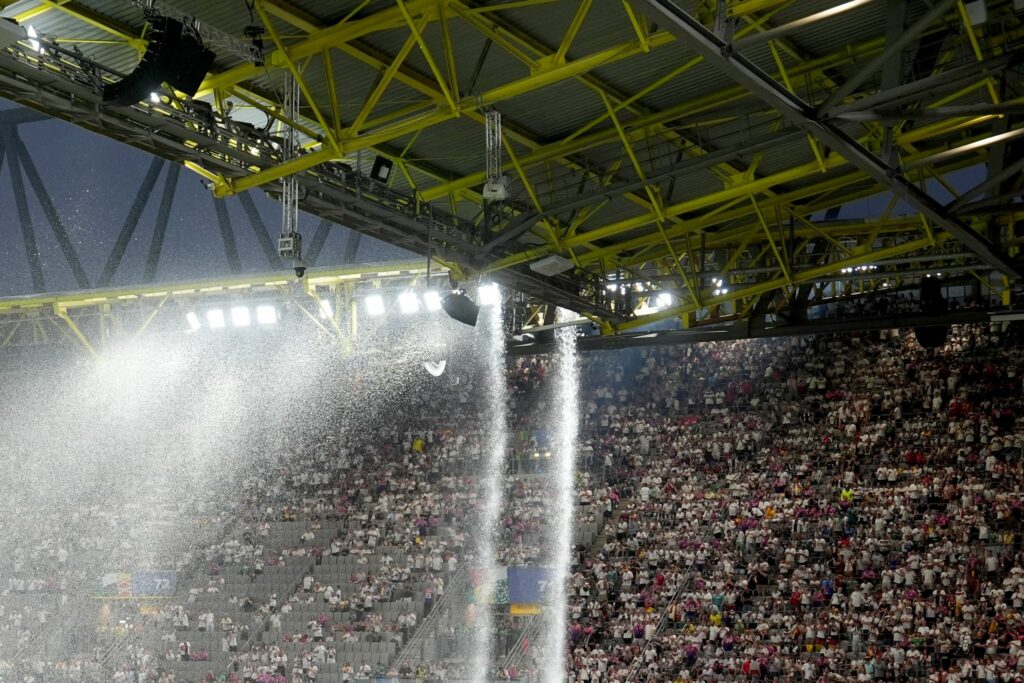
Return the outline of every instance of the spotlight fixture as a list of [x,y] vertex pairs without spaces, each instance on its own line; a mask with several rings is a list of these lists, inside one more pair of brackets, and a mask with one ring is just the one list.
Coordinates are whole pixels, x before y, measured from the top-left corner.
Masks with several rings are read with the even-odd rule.
[[672,306],[673,302],[673,298],[672,294],[667,292],[663,292],[658,294],[656,298],[657,306],[660,308],[666,308]]
[[165,83],[191,97],[195,95],[213,62],[216,55],[203,46],[194,28],[187,29],[181,21],[168,17],[155,17],[150,22],[147,34],[149,42],[141,61],[131,73],[120,81],[103,85],[103,101],[128,106],[145,100]]
[[423,299],[425,307],[428,311],[434,312],[440,310],[442,306],[440,294],[435,290],[429,290],[423,293]]
[[388,183],[393,167],[393,162],[388,158],[381,156],[377,156],[373,164],[370,175],[371,179],[384,184]]
[[200,329],[201,325],[199,318],[195,312],[190,312],[186,314],[186,318],[191,330],[194,331]]
[[36,30],[31,24],[26,27],[26,33],[30,47],[36,52],[41,54],[43,51],[40,41],[38,39],[38,34]]
[[225,319],[224,312],[220,309],[211,309],[207,311],[207,320],[210,328],[216,329],[225,327]]
[[160,104],[161,100],[160,95],[156,92],[152,92],[149,96],[149,101],[153,104]]
[[401,313],[406,314],[415,314],[419,309],[419,300],[415,292],[409,291],[401,293],[398,298],[399,306]]
[[479,306],[463,293],[459,291],[455,291],[445,297],[441,302],[441,306],[450,317],[458,321],[471,326],[475,326],[479,315]]
[[501,304],[501,294],[498,285],[494,283],[481,284],[478,290],[478,298],[480,306],[488,306]]
[[251,318],[249,308],[242,306],[238,307],[233,307],[230,312],[233,326],[238,327],[248,327],[251,323]]
[[276,308],[271,305],[261,305],[256,307],[256,318],[258,323],[265,325],[274,324],[278,321]]
[[385,314],[385,307],[383,299],[380,295],[370,295],[365,299],[364,303],[367,313],[371,316],[379,316]]

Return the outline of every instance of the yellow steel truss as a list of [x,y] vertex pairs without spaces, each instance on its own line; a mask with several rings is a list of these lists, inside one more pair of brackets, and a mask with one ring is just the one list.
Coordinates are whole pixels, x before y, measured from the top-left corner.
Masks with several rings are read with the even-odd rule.
[[[483,250],[465,267],[497,275],[553,253],[567,257],[579,278],[659,279],[679,297],[674,307],[635,319],[598,319],[606,333],[630,329],[658,320],[730,304],[739,312],[752,309],[755,298],[888,259],[934,253],[939,261],[952,236],[918,217],[892,216],[894,200],[883,213],[858,222],[824,222],[815,217],[825,210],[887,191],[853,166],[848,159],[808,133],[797,139],[805,155],[787,154],[787,145],[725,155],[701,135],[706,128],[731,125],[783,132],[784,121],[738,85],[697,90],[673,105],[657,108],[644,104],[707,67],[701,57],[682,51],[674,34],[655,27],[628,2],[517,0],[485,4],[469,0],[400,0],[369,13],[367,1],[346,3],[343,16],[330,24],[283,0],[256,0],[255,8],[272,41],[263,67],[246,61],[206,77],[197,96],[218,103],[240,100],[308,139],[306,153],[284,161],[268,159],[233,175],[215,172],[192,160],[186,164],[209,181],[218,197],[249,190],[373,148],[393,157],[416,203],[485,204],[478,190],[485,179],[484,169],[451,171],[415,158],[416,143],[460,118],[482,125],[486,109],[568,83],[583,87],[600,112],[557,136],[506,121],[505,168],[523,191],[521,201],[477,240],[484,245],[516,221],[525,221],[520,239],[510,239],[499,249]],[[935,71],[953,73],[973,63],[980,71],[951,89],[915,93],[899,111],[862,120],[854,142],[877,154],[890,142],[902,174],[922,187],[935,180],[954,192],[949,173],[990,161],[993,124],[1024,99],[998,93],[997,71],[982,70],[987,61],[1008,53],[1024,35],[1024,28],[1008,1],[989,2],[989,12],[999,20],[972,27],[964,2],[960,1],[921,36],[959,25],[964,38],[937,55]],[[886,53],[886,38],[875,34],[816,56],[800,48],[794,0],[726,0],[724,17],[716,16],[716,3],[702,3],[699,16],[707,25],[732,26],[730,38],[740,50],[746,40],[766,43],[772,76],[786,91],[820,105],[841,87],[844,71],[855,71]],[[454,38],[456,27],[474,32],[521,66],[489,80],[485,90],[465,91],[465,47]],[[138,50],[143,45],[138,29],[107,18],[73,0],[44,0],[19,16],[24,20],[59,11]],[[692,175],[716,187],[674,200],[649,150],[654,147],[675,153],[679,164],[695,163]],[[605,74],[611,68],[654,53],[678,55],[654,80],[620,92]],[[267,73],[287,72],[296,80],[305,100],[300,119],[289,120],[265,90]],[[340,54],[377,71],[376,82],[358,102],[349,101],[333,59]],[[551,178],[556,173],[580,178],[595,196],[561,213]],[[555,44],[524,32],[509,16],[527,11],[557,21],[565,28]],[[586,29],[598,14],[614,13],[624,29],[616,40],[598,41]],[[1018,252],[1017,212],[1004,211],[987,224],[1002,230],[1010,256]],[[69,311],[76,309],[75,299],[43,301],[81,338]],[[879,85],[862,86],[837,107],[850,109],[882,91]],[[418,96],[384,112],[382,105],[397,84]],[[1013,283],[975,275],[981,286],[1007,298]],[[373,47],[372,37],[401,36],[391,52]],[[993,111],[956,110],[956,104],[978,105],[979,93]],[[318,59],[324,82],[311,82],[308,65]],[[909,126],[904,111],[933,113]],[[1024,131],[1016,123],[1006,126],[1005,141]],[[797,256],[818,243],[817,261]],[[710,271],[730,287],[709,286]],[[426,69],[411,65],[418,55]],[[342,110],[357,112],[346,121]],[[958,256],[955,263],[977,264]]]

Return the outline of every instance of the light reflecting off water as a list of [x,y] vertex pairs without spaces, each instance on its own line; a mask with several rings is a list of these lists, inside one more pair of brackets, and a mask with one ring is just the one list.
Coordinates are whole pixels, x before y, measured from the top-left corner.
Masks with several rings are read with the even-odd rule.
[[[549,513],[549,519],[552,526],[551,580],[546,609],[546,632],[544,641],[547,645],[542,666],[542,683],[561,683],[565,680],[567,627],[567,599],[566,586],[570,570],[575,500],[575,474],[579,421],[579,371],[576,344],[576,327],[568,326],[557,330],[557,357],[554,364],[555,390],[554,468],[551,474],[555,481],[556,496]],[[557,321],[564,322],[576,317],[570,312],[559,308]]]

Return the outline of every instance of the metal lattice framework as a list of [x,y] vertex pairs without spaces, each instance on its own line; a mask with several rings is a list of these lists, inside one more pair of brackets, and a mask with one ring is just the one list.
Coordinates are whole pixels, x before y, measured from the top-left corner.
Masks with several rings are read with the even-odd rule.
[[[142,10],[125,0],[0,0],[8,15],[36,27],[48,48],[41,53],[23,42],[0,52],[0,95],[176,161],[205,178],[218,198],[258,188],[278,196],[284,178],[296,180],[305,210],[444,262],[456,278],[489,277],[511,286],[534,303],[569,307],[591,317],[607,335],[678,317],[684,326],[771,313],[799,320],[811,301],[911,286],[925,275],[937,273],[974,291],[978,298],[1009,304],[1023,266],[1020,258],[1022,95],[1019,66],[1024,26],[1012,0],[851,0],[471,0],[255,1],[251,16],[244,2],[164,1],[182,15],[194,16],[211,46],[242,40],[247,24],[260,25],[268,37],[263,61],[224,49],[194,99],[162,89],[158,98],[128,108],[103,105],[97,89],[133,68],[144,45]],[[487,177],[484,126],[488,110],[501,112],[509,199],[487,211],[479,190]],[[573,267],[553,277],[534,272],[529,264],[556,253]],[[286,116],[279,93],[290,77],[302,93],[298,116]],[[371,180],[367,172],[377,154],[388,157],[398,170],[385,184]],[[281,141],[294,131],[302,141],[304,153],[286,158]]]

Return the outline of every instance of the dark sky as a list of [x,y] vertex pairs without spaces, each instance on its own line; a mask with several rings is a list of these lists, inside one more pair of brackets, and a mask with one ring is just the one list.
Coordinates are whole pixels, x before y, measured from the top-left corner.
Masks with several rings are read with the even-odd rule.
[[[92,282],[101,272],[152,159],[149,154],[57,119],[20,125],[20,133]],[[229,273],[211,194],[199,176],[182,168],[156,278],[161,281],[214,277]],[[0,173],[0,296],[31,292],[31,280],[6,160]],[[48,292],[78,288],[33,191],[27,193]],[[158,180],[114,283],[140,283],[162,191],[166,169]],[[227,200],[243,270],[263,272],[271,270],[237,198]],[[361,262],[416,258],[405,251],[364,236],[356,259]],[[256,190],[251,194],[274,241],[280,229],[281,205]],[[331,233],[318,260],[319,265],[339,264],[350,231],[337,226]],[[301,231],[308,244],[320,219],[301,213]],[[18,106],[0,99],[0,110]]]

